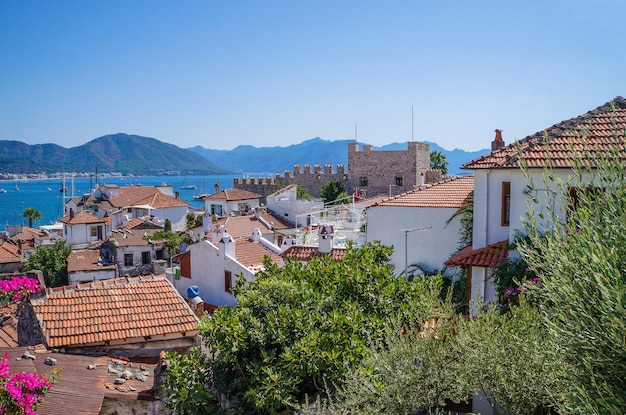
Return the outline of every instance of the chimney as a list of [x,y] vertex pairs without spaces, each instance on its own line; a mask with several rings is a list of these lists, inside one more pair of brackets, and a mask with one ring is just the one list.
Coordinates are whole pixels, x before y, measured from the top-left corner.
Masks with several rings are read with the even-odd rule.
[[207,211],[205,211],[203,215],[203,231],[205,235],[211,232],[212,230],[212,215]]
[[235,243],[233,239],[230,235],[226,234],[222,238],[219,243],[220,251],[220,253],[224,256],[228,256],[232,258],[236,258]]
[[334,230],[332,226],[327,224],[321,224],[318,229],[318,251],[321,253],[329,253],[332,251],[333,247]]
[[180,194],[179,191],[175,191],[175,199],[179,199],[180,198]]
[[219,192],[219,183],[215,183],[214,186],[214,194],[220,193]]
[[257,227],[255,227],[251,236],[251,241],[255,242],[259,242],[261,235],[260,229]]
[[502,130],[496,128],[495,133],[495,137],[491,144],[491,152],[501,149],[505,147],[505,144],[502,138]]
[[74,218],[74,211],[71,207],[70,209],[70,220],[73,220]]

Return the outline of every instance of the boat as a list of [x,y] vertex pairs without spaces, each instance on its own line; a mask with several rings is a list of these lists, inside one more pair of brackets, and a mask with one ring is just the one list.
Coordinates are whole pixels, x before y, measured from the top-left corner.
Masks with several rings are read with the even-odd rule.
[[59,189],[60,192],[66,193],[68,192],[68,188],[65,186],[61,186]]
[[18,191],[20,190],[18,186],[18,185],[17,181],[14,188],[14,191]]
[[191,184],[189,185],[185,185],[181,186],[181,189],[189,189],[193,190],[197,189],[196,185]]
[[47,186],[47,190],[50,191],[53,189],[49,187],[48,188]]
[[210,194],[204,193],[202,194],[198,194],[193,196],[193,199],[198,200],[202,200],[206,197],[210,196]]
[[8,191],[6,189],[2,188],[0,188],[0,193],[5,193]]

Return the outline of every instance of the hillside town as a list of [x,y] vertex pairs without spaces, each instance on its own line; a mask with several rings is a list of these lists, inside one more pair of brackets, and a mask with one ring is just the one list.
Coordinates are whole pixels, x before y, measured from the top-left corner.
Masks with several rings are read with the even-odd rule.
[[[203,209],[192,208],[171,186],[123,186],[95,183],[89,193],[66,200],[63,217],[53,227],[6,226],[0,245],[0,279],[7,281],[28,276],[39,286],[22,296],[4,295],[0,348],[16,369],[47,376],[60,367],[64,369],[37,409],[40,414],[64,412],[85,414],[168,413],[165,404],[171,398],[165,385],[171,365],[166,353],[185,353],[197,347],[210,355],[209,345],[202,335],[202,325],[223,309],[238,308],[240,290],[265,273],[297,266],[303,268],[318,260],[340,263],[357,251],[376,244],[394,248],[388,257],[394,278],[402,280],[433,274],[463,289],[458,301],[458,314],[467,320],[481,313],[475,305],[503,304],[504,292],[493,275],[503,264],[521,259],[515,242],[526,229],[529,218],[545,233],[557,226],[540,213],[559,204],[571,206],[587,185],[575,180],[573,160],[583,156],[590,179],[602,174],[597,164],[611,155],[611,145],[625,146],[626,100],[620,98],[513,142],[499,129],[485,139],[492,151],[463,165],[464,175],[448,176],[444,165],[433,165],[429,144],[411,141],[405,150],[379,151],[354,141],[347,146],[348,165],[304,165],[274,177],[236,179],[228,189],[217,185],[203,199]],[[458,402],[448,402],[442,407],[455,413],[500,414],[495,390],[476,390]],[[237,400],[213,391],[225,411],[237,405]],[[52,268],[42,252],[62,257],[62,264]],[[556,196],[556,183],[565,183],[569,194]],[[330,184],[337,185],[336,200],[325,197]],[[421,327],[420,336],[427,336],[432,316]],[[541,179],[549,167],[555,176],[545,184]],[[506,289],[522,290],[523,281],[512,282]]]

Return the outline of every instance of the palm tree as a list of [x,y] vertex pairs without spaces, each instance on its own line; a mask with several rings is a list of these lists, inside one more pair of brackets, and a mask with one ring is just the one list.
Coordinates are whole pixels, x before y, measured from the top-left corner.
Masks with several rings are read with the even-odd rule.
[[21,217],[28,218],[29,223],[29,227],[32,228],[33,224],[33,220],[37,220],[41,218],[41,212],[35,208],[29,207],[24,209],[25,210],[21,213]]
[[443,152],[434,150],[430,154],[430,166],[431,170],[439,170],[443,176],[448,175],[448,164],[446,156]]

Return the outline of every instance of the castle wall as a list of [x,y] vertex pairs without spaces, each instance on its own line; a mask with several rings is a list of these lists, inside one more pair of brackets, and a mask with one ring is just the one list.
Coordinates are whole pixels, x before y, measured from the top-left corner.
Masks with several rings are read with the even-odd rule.
[[398,194],[413,189],[416,185],[437,181],[440,177],[436,172],[430,171],[430,144],[414,142],[407,143],[407,150],[378,150],[374,151],[372,145],[365,145],[360,151],[358,142],[348,143],[348,170],[342,165],[337,165],[335,170],[332,165],[295,165],[293,171],[287,171],[272,178],[235,178],[233,184],[235,188],[246,190],[266,196],[273,193],[283,187],[293,184],[303,186],[312,197],[319,197],[323,185],[331,181],[342,182],[349,195],[357,188],[365,193],[368,197],[383,194]]

